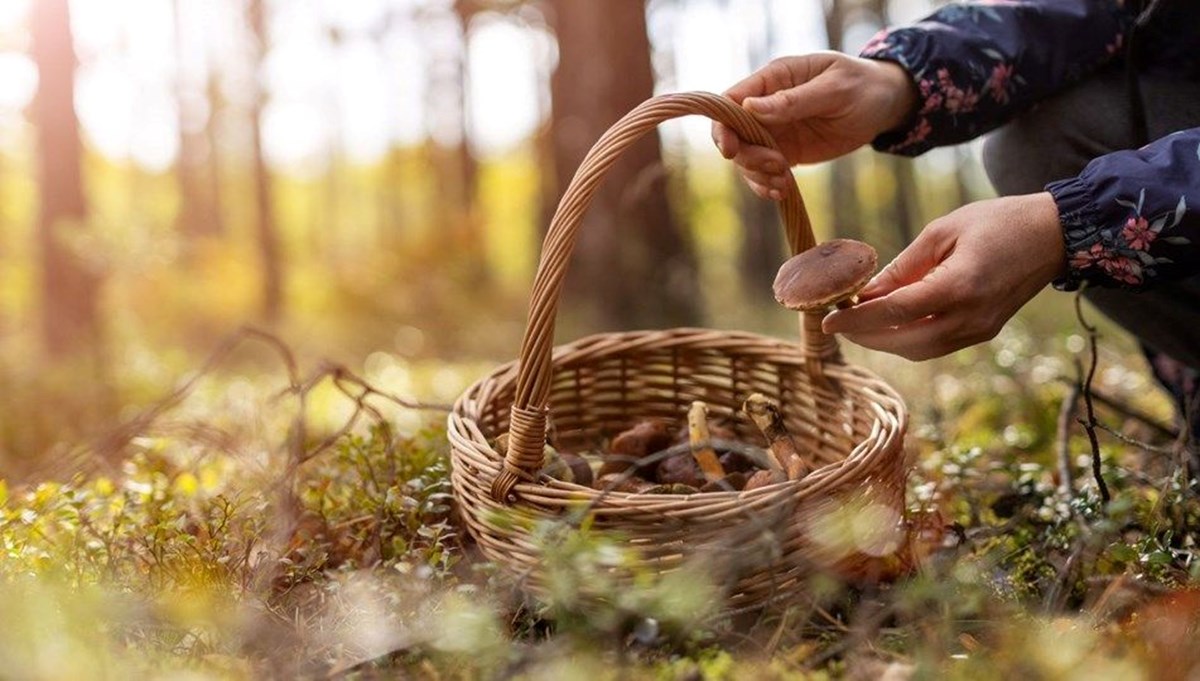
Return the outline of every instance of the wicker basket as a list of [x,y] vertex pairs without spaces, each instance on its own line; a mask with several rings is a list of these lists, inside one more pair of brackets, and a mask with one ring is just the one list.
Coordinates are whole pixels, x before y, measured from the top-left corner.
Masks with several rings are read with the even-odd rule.
[[[610,128],[587,155],[560,203],[544,243],[519,360],[502,366],[469,388],[456,402],[448,426],[452,450],[452,483],[465,524],[486,557],[522,577],[527,591],[545,593],[543,568],[531,529],[537,520],[558,519],[585,507],[591,532],[611,531],[638,550],[640,567],[665,573],[699,557],[718,571],[729,607],[753,607],[796,594],[815,570],[867,559],[897,548],[892,539],[853,551],[831,550],[814,529],[832,508],[845,507],[851,497],[889,512],[871,516],[896,526],[903,513],[905,468],[901,448],[908,415],[899,395],[874,374],[843,362],[835,339],[820,333],[821,312],[801,314],[802,340],[799,344],[747,333],[688,328],[601,334],[551,348],[555,318],[563,280],[581,218],[608,168],[633,141],[666,119],[701,114],[733,127],[743,139],[774,147],[774,141],[753,117],[724,97],[706,93],[682,93],[649,99]],[[712,492],[681,495],[605,492],[539,475],[549,423],[559,448],[580,452],[598,449],[606,439],[644,417],[682,418],[693,400],[706,400],[714,417],[728,417],[739,436],[754,437],[755,427],[737,411],[743,400],[756,391],[780,401],[788,428],[813,456],[817,469],[803,478],[745,492]],[[780,207],[792,252],[799,253],[816,243],[798,189],[793,183]],[[510,445],[504,457],[490,444],[507,431]],[[767,536],[768,550],[747,550]],[[735,560],[711,561],[713,555],[736,556]]]

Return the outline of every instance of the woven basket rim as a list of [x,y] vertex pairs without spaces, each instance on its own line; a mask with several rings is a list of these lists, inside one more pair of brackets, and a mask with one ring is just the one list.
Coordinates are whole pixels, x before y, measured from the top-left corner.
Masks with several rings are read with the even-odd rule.
[[[713,510],[705,504],[722,505],[788,497],[822,484],[827,477],[843,468],[860,463],[859,459],[890,447],[889,442],[859,440],[847,457],[819,466],[801,480],[790,480],[748,491],[718,491],[689,494],[643,494],[600,490],[595,488],[542,476],[537,483],[519,482],[514,489],[519,497],[530,493],[562,495],[564,502],[601,503],[606,499],[621,500],[624,507],[635,501],[643,511],[666,510],[676,505]],[[562,367],[564,358],[596,344],[613,341],[629,343],[608,348],[607,353],[617,353],[643,345],[654,345],[654,349],[668,349],[673,345],[695,348],[698,340],[709,340],[716,344],[745,350],[759,347],[785,351],[794,356],[797,368],[806,366],[807,358],[802,344],[778,337],[740,330],[726,331],[705,327],[675,327],[671,328],[594,333],[553,347],[552,359],[555,368]],[[497,473],[505,457],[494,449],[478,424],[477,409],[483,401],[473,397],[487,387],[516,380],[520,360],[511,360],[500,365],[465,389],[453,405],[448,427],[460,432],[459,419],[465,427],[467,438],[485,447]],[[878,389],[855,386],[850,388],[861,393],[865,401],[878,409],[883,409],[879,398],[891,403],[897,422],[896,427],[887,429],[887,435],[900,438],[907,429],[908,414],[903,399],[892,387],[872,371],[852,363],[838,362],[825,365],[828,375],[833,378],[850,374],[871,380]],[[773,355],[773,362],[791,364],[777,355]],[[588,361],[580,361],[570,366],[585,366]],[[655,344],[656,340],[667,340],[666,344]],[[472,430],[484,437],[475,437]]]

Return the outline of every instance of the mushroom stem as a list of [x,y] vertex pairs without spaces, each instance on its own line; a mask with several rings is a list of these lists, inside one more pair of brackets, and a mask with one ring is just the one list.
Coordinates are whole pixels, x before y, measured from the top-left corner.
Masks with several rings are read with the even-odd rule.
[[802,456],[795,441],[785,425],[778,405],[760,393],[754,393],[744,402],[743,411],[758,427],[768,442],[769,450],[779,466],[786,472],[788,480],[799,480],[810,472],[810,468]]
[[714,482],[725,477],[725,472],[715,452],[710,444],[710,435],[707,420],[707,405],[701,401],[694,401],[688,413],[688,424],[689,442],[692,454],[708,482]]

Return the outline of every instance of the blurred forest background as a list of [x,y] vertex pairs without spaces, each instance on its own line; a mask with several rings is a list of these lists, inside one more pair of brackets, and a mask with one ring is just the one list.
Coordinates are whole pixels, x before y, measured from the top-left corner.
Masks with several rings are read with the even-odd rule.
[[[9,0],[0,5],[0,395],[0,475],[18,478],[61,456],[69,444],[156,398],[236,327],[249,322],[275,330],[305,356],[329,357],[363,370],[395,394],[449,401],[483,367],[514,356],[543,226],[583,154],[609,124],[654,93],[696,89],[721,91],[775,56],[828,48],[855,52],[883,25],[915,19],[933,6],[921,0],[536,0],[104,0]],[[791,334],[793,320],[776,309],[766,290],[785,254],[773,205],[752,197],[711,147],[707,121],[691,119],[665,125],[618,164],[588,216],[573,266],[560,336],[604,329],[702,324]],[[888,259],[930,219],[989,191],[972,147],[936,151],[915,161],[861,151],[834,163],[797,170],[820,236],[867,238]],[[248,355],[239,370],[254,371],[255,358]]]
[[[909,504],[913,572],[895,584],[858,585],[814,574],[811,595],[750,623],[721,624],[701,574],[627,590],[600,578],[628,547],[556,524],[536,540],[560,581],[549,610],[533,604],[484,559],[454,519],[444,405],[518,350],[541,236],[560,194],[588,148],[613,121],[656,92],[725,89],[774,57],[830,48],[856,53],[882,26],[915,20],[939,3],[917,0],[1,0],[0,5],[0,604],[0,676],[50,680],[92,678],[682,678],[1196,678],[1200,621],[1200,504],[1179,464],[1190,442],[1130,341],[1092,313],[1100,343],[1076,319],[1073,296],[1047,290],[990,342],[920,365],[848,346],[849,359],[879,372],[908,402]],[[768,289],[785,250],[773,204],[755,199],[713,147],[705,119],[665,123],[615,164],[582,229],[557,327],[560,342],[597,331],[696,324],[794,337],[797,317],[777,307]],[[906,160],[862,150],[834,163],[796,169],[819,238],[851,236],[872,242],[886,262],[932,218],[991,193],[972,144]]]

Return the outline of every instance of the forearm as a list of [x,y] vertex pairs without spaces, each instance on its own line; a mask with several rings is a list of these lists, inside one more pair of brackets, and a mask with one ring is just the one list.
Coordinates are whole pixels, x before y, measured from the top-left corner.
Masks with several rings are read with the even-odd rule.
[[1055,283],[1056,287],[1069,290],[1086,281],[1094,285],[1138,288],[1152,285],[1155,281],[1172,279],[1200,272],[1200,214],[1191,208],[1200,204],[1200,127],[1166,136],[1138,150],[1119,151],[1094,159],[1079,176],[1046,185],[1058,206],[1065,239],[1068,268],[1066,276]]
[[1132,10],[1116,0],[998,1],[948,5],[914,25],[885,31],[870,42],[862,53],[863,57],[892,61],[904,67],[918,90],[919,102],[907,124],[877,137],[873,144],[878,150],[917,156],[932,147],[962,142],[994,129],[1039,100],[1060,91],[1120,54],[1124,38],[1132,19]]

